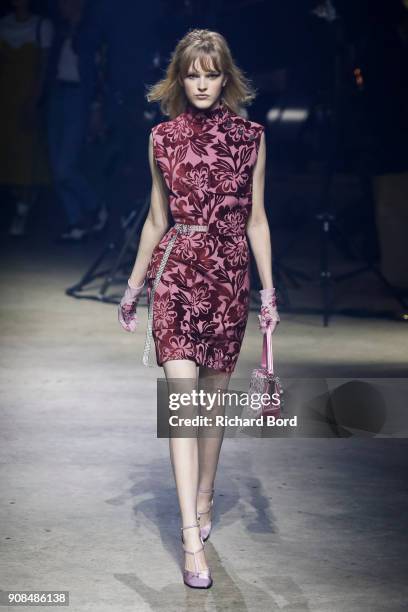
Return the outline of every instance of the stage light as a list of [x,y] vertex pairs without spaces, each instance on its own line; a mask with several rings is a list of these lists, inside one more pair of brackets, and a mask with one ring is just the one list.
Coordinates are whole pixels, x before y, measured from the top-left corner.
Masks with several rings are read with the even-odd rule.
[[301,122],[306,120],[309,116],[309,112],[307,109],[297,108],[289,108],[283,109],[277,108],[273,108],[268,111],[266,117],[268,122],[274,122],[278,121],[289,122]]

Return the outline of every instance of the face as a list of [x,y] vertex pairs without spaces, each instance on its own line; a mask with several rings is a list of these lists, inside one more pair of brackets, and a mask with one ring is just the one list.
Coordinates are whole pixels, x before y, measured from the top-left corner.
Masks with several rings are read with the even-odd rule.
[[224,73],[216,70],[212,60],[206,71],[201,65],[197,58],[190,66],[186,76],[182,81],[186,96],[191,105],[203,110],[208,109],[217,104],[223,90],[223,87],[227,80]]

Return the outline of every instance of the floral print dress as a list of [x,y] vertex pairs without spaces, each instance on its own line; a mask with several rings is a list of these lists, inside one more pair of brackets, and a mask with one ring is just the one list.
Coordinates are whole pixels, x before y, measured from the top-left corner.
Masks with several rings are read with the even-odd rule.
[[246,233],[246,224],[252,207],[252,173],[257,158],[263,126],[233,113],[223,102],[211,110],[200,110],[190,105],[174,119],[160,123],[152,128],[154,158],[169,191],[169,208],[175,223],[206,225],[207,231],[178,233],[157,284],[151,305],[152,286],[165,250],[177,230],[171,226],[154,250],[146,274],[148,303],[152,311],[151,333],[154,341],[158,366],[171,359],[189,359],[200,365],[232,373],[237,362],[247,323],[250,296],[249,249]]

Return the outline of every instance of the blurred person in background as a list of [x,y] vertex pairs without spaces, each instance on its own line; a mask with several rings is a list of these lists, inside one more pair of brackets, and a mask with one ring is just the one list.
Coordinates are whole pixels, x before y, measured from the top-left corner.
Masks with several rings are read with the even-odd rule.
[[31,0],[11,0],[10,5],[11,12],[0,20],[0,185],[10,189],[15,199],[15,212],[9,230],[10,236],[23,236],[26,232],[26,225],[29,212],[38,195],[38,187],[49,182],[46,150],[41,127],[39,104],[42,99],[49,50],[53,40],[53,27],[51,21],[31,12]]
[[[156,78],[155,58],[159,47],[158,32],[158,16],[162,8],[158,0],[143,4],[130,0],[123,0],[119,3],[114,0],[87,0],[82,20],[73,44],[79,58],[79,69],[81,80],[82,99],[89,124],[93,126],[96,114],[104,117],[97,120],[107,128],[105,145],[108,158],[106,164],[107,199],[111,221],[110,228],[113,235],[122,230],[123,220],[131,211],[144,205],[147,196],[150,172],[145,153],[145,142],[151,126],[145,115],[151,113],[144,96],[146,84]],[[101,109],[95,111],[94,102],[97,94],[99,65],[97,59],[102,48],[104,59],[104,83]]]
[[365,90],[367,98],[367,115],[370,137],[370,162],[373,181],[376,211],[376,220],[381,252],[381,271],[390,283],[404,294],[408,294],[408,145],[408,1],[388,3],[374,2],[370,6],[370,23],[367,34],[360,42],[359,48],[362,59],[362,71],[365,81]]
[[82,241],[90,231],[96,231],[102,229],[107,219],[106,212],[98,200],[95,190],[85,176],[81,164],[81,156],[87,135],[88,119],[82,96],[77,56],[72,46],[72,41],[80,23],[84,2],[83,0],[58,0],[59,11],[56,22],[56,34],[50,57],[49,70],[48,134],[50,157],[57,196],[64,209],[68,222],[66,229],[59,235],[59,241],[75,243]]

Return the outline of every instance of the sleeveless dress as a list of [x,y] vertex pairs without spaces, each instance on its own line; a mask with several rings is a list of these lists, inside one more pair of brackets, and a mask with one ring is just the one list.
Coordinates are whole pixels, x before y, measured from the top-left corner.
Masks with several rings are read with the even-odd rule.
[[[169,204],[171,215],[176,224],[206,225],[207,231],[179,232],[175,226],[170,227],[153,251],[146,275],[147,297],[152,316],[150,334],[154,340],[158,366],[171,359],[191,359],[198,365],[232,373],[237,362],[246,327],[250,300],[249,249],[246,233],[246,224],[252,207],[252,175],[264,126],[237,115],[222,102],[211,110],[200,110],[188,105],[185,111],[172,120],[160,123],[152,128],[153,154],[169,191]],[[163,255],[171,240],[173,244],[163,269]],[[148,366],[148,328],[143,363]],[[156,283],[152,304],[152,289],[157,274],[161,277]]]

